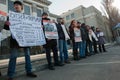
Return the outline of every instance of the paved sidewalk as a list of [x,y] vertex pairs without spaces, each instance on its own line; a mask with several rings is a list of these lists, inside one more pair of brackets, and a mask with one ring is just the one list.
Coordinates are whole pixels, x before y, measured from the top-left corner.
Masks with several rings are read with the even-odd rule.
[[[33,71],[39,71],[43,70],[41,69],[43,68],[45,69],[47,68],[44,68],[46,66],[43,66],[44,65],[47,64],[46,60],[45,56],[46,58],[45,54],[40,54],[38,55],[32,55],[31,58],[33,66]],[[17,71],[16,69],[17,73],[16,72],[17,76],[23,75],[24,72],[25,74],[24,67],[24,57],[20,57],[19,59],[18,57],[17,64]],[[8,59],[4,60],[0,60],[0,65],[1,63],[0,68],[2,68],[3,75],[6,75],[8,62]],[[73,51],[69,50],[70,53],[69,56],[72,56],[71,52]],[[111,44],[106,45],[110,48],[112,47],[108,46]],[[40,68],[42,67],[40,66],[42,66],[44,67]],[[0,80],[1,80],[1,79],[0,78]]]
[[85,59],[84,59],[77,61],[72,61],[72,63],[70,64],[66,64],[65,66],[61,67],[56,67],[56,69],[57,70],[53,71],[47,69],[42,71],[38,71],[35,73],[39,76],[36,78],[29,78],[24,75],[17,77],[16,80],[119,80],[120,78],[120,67],[119,69],[120,65],[120,46],[116,46],[109,48],[108,51],[109,52],[97,54],[90,57],[88,57]]

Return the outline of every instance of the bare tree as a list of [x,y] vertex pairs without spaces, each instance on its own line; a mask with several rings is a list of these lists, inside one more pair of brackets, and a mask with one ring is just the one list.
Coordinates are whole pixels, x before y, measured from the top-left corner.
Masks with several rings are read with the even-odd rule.
[[104,9],[103,13],[104,11],[104,16],[105,14],[108,18],[109,22],[108,24],[111,30],[113,37],[114,38],[115,38],[114,35],[113,31],[113,27],[120,22],[120,17],[119,10],[115,7],[112,5],[114,1],[115,0],[103,0],[102,3]]

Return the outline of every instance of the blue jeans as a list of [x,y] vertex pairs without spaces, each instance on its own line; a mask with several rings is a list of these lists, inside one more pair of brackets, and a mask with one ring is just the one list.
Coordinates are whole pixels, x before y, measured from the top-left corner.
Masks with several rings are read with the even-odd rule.
[[80,45],[80,57],[85,57],[86,45],[86,41],[82,41]]
[[[81,42],[74,42],[73,45],[73,54],[75,59],[77,57],[78,59],[78,52],[80,55],[81,47]],[[79,53],[78,51],[79,48]]]
[[81,42],[75,42],[73,45],[73,53],[75,51],[76,52],[77,50],[77,53],[79,48],[79,54],[81,50]]
[[[15,73],[16,63],[17,56],[18,52],[18,49],[16,48],[12,48],[11,50],[9,63],[8,70],[8,76],[9,78],[13,78]],[[24,48],[25,56],[25,68],[27,73],[31,73],[32,67],[30,59],[30,48]]]
[[91,41],[89,44],[89,51],[91,55],[94,54],[93,51],[93,43]]
[[62,63],[67,60],[68,60],[68,56],[67,45],[67,41],[65,40],[59,40],[59,46],[60,56],[60,60]]

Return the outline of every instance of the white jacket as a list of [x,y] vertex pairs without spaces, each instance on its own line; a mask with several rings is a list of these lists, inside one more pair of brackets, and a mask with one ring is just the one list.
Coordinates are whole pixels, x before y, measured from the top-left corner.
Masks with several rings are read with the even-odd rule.
[[89,37],[90,41],[92,41],[93,43],[92,36],[97,42],[98,40],[98,39],[94,32],[90,29],[89,32]]

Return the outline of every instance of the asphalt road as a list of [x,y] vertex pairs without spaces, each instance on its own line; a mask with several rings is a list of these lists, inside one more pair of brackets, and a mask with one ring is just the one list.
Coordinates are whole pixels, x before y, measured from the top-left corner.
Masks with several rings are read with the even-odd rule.
[[56,67],[56,70],[52,71],[47,69],[42,71],[34,72],[39,76],[36,78],[29,78],[24,75],[17,77],[16,80],[120,80],[120,46],[114,46],[110,48],[109,48],[106,53],[102,53],[88,57],[85,59],[84,59],[77,61],[71,61],[71,64],[66,64],[65,66],[61,67]]

